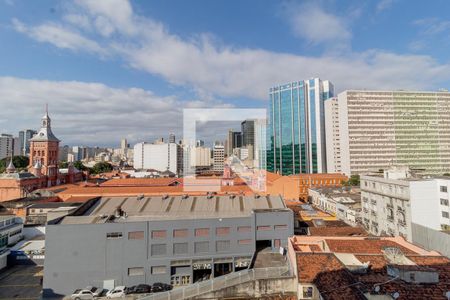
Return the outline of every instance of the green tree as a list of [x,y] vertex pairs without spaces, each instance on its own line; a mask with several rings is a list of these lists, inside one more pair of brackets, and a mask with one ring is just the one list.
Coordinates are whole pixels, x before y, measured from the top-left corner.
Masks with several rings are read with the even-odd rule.
[[73,164],[75,168],[81,171],[84,171],[88,169],[89,168],[85,167],[81,161],[75,161]]
[[450,178],[450,173],[444,173],[443,176],[449,176]]
[[[14,156],[13,159],[13,163],[16,169],[16,170],[20,171],[22,170],[26,170],[29,164],[29,158],[26,156]],[[11,158],[7,157],[0,160],[0,173],[6,172],[5,171],[7,166],[9,165],[10,159]]]
[[97,163],[93,166],[92,171],[93,174],[98,174],[112,171],[113,170],[113,166],[110,163],[106,162],[100,162],[98,163]]
[[68,168],[69,163],[66,161],[60,161],[59,164],[59,168]]
[[342,184],[345,186],[359,186],[360,184],[360,176],[358,175],[351,175],[348,181],[344,181]]

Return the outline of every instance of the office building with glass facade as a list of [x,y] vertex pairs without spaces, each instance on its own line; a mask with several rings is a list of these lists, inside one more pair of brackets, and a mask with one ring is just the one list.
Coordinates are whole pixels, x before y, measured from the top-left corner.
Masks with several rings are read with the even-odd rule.
[[268,140],[267,163],[267,170],[284,175],[307,173],[326,173],[326,154],[324,101],[334,95],[334,88],[331,82],[315,78],[310,80],[296,81],[270,88],[269,121],[267,135]]

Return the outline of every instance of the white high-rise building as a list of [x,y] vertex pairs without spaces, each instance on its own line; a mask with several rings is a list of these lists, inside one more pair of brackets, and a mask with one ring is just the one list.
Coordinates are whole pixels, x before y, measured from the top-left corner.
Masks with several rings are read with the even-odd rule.
[[339,128],[339,122],[338,99],[336,96],[325,101],[325,117],[326,145],[327,167],[327,173],[342,173],[341,166],[340,139]]
[[192,147],[190,153],[190,166],[193,167],[206,167],[211,165],[211,149],[206,147]]
[[178,160],[177,162],[178,153],[177,149],[178,145],[174,143],[161,143],[153,144],[142,142],[144,143],[139,143],[134,146],[134,162],[133,164],[135,169],[154,169],[163,172],[167,170],[176,174],[177,174]]
[[391,166],[405,166],[431,174],[441,174],[450,172],[450,92],[385,91],[348,90],[338,95],[338,107],[339,129],[335,128],[336,122],[335,118],[326,118],[328,133],[333,136],[333,140],[338,138],[341,142],[327,145],[327,147],[334,147],[331,153],[340,153],[340,164],[338,156],[331,155],[327,158],[335,160],[330,163],[347,175],[357,174],[389,168]]
[[222,172],[224,169],[225,149],[223,145],[215,145],[213,149],[213,171]]

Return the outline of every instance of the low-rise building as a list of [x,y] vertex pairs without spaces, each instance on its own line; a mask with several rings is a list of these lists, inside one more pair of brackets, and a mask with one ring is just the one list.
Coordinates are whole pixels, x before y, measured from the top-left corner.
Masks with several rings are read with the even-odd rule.
[[266,196],[242,196],[237,195],[219,196],[211,194],[207,196],[172,196],[104,197],[90,200],[73,213],[56,222],[48,222],[46,229],[46,256],[44,272],[44,295],[56,294],[67,295],[77,288],[89,285],[98,286],[124,285],[129,286],[143,283],[152,284],[156,282],[170,283],[175,286],[185,285],[247,268],[250,264],[256,249],[286,247],[288,238],[293,235],[293,212],[285,206],[282,197]]
[[318,300],[337,299],[448,299],[450,266],[450,260],[434,251],[428,251],[407,242],[401,237],[372,238],[368,237],[296,236],[289,240],[288,254],[291,261],[295,261],[294,266],[294,272],[298,280],[298,299]]
[[309,197],[312,204],[321,209],[335,216],[339,219],[353,226],[357,225],[360,221],[361,203],[361,193],[359,188],[353,187],[340,187],[336,188],[309,188]]
[[438,250],[445,254],[450,256],[450,236],[448,232],[450,228],[450,208],[449,204],[450,198],[450,177],[434,177],[414,175],[408,168],[392,168],[381,173],[361,176],[362,210],[362,221],[364,226],[373,235],[403,236],[408,240],[430,249]]

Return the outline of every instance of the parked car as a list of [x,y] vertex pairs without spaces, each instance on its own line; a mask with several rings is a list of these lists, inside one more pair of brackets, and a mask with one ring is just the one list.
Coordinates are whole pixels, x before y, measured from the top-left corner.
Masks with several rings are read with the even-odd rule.
[[156,293],[159,292],[167,291],[172,290],[172,285],[164,283],[158,282],[154,284],[153,284],[152,288],[152,292]]
[[118,286],[114,288],[106,293],[106,297],[109,299],[114,298],[124,298],[126,294],[126,287],[124,286]]
[[151,293],[152,291],[152,287],[150,285],[144,284],[138,284],[140,285],[133,286],[133,287],[129,289],[129,293]]
[[94,299],[94,296],[92,292],[86,289],[76,289],[71,296],[71,299],[78,300],[90,300]]
[[103,289],[92,286],[88,286],[85,289],[85,290],[89,290],[93,295],[95,297],[100,297],[102,295]]

